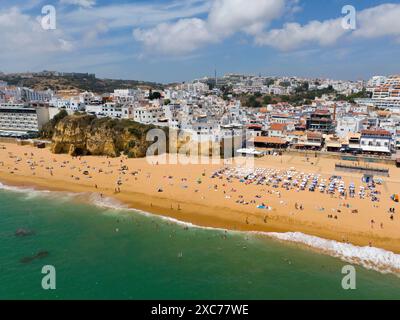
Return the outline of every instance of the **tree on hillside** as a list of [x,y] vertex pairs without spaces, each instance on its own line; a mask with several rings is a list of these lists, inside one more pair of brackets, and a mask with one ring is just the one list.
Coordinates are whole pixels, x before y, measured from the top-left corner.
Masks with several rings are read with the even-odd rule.
[[246,104],[248,107],[255,108],[259,108],[261,107],[261,103],[257,100],[256,96],[252,95],[253,96],[250,96],[247,100]]
[[162,97],[161,93],[156,91],[154,92],[150,91],[149,98],[149,100],[153,100],[160,99]]
[[271,96],[267,95],[265,97],[264,95],[263,102],[265,105],[271,104],[273,100]]

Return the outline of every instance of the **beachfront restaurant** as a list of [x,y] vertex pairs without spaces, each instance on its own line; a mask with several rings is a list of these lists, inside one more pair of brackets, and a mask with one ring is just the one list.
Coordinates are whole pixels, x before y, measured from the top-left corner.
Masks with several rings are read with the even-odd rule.
[[275,149],[286,149],[288,145],[288,142],[281,138],[277,137],[271,137],[259,136],[254,138],[254,146],[258,148]]
[[341,150],[342,146],[342,142],[340,138],[334,135],[327,135],[325,138],[327,152],[338,152]]
[[306,137],[306,139],[299,140],[295,145],[294,143],[292,147],[296,149],[305,150],[321,150],[323,145],[323,137],[321,133],[317,132],[307,132]]
[[391,155],[392,136],[390,132],[385,130],[363,130],[361,133],[361,138],[360,142],[363,153],[376,154]]

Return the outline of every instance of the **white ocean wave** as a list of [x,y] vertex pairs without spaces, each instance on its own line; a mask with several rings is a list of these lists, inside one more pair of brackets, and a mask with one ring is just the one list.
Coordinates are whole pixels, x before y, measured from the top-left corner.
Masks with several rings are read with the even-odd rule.
[[78,196],[80,194],[76,193],[66,192],[62,192],[46,190],[41,190],[30,187],[20,187],[7,185],[0,182],[0,190],[3,190],[20,194],[24,194],[24,200],[29,200],[34,199],[38,197],[57,198],[57,200],[68,201],[72,198],[74,198]]
[[102,196],[101,194],[95,193],[90,193],[89,195],[88,193],[88,198],[91,204],[101,208],[112,209],[118,210],[127,209],[128,207],[121,202],[115,199],[110,197]]
[[18,187],[6,185],[0,182],[0,190],[13,191],[11,192],[25,193],[36,192],[38,191],[32,188]]
[[361,247],[346,243],[338,242],[333,240],[329,240],[297,232],[291,232],[287,233],[265,233],[266,235],[280,240],[303,244],[309,247],[320,250],[330,255],[341,259],[349,263],[359,264],[366,268],[384,273],[391,273],[400,274],[400,255],[383,249],[372,247]]

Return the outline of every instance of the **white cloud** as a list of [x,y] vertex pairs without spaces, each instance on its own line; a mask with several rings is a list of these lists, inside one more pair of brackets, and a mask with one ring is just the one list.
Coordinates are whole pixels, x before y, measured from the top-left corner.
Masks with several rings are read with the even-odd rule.
[[60,18],[61,22],[71,30],[80,33],[82,29],[90,28],[100,22],[106,22],[110,29],[142,27],[172,21],[178,19],[190,18],[208,12],[209,6],[208,1],[203,0],[199,1],[181,1],[171,4],[134,3],[130,3],[106,5],[93,7],[89,10],[82,10],[78,9],[68,12],[64,12]]
[[218,36],[210,32],[205,21],[197,18],[193,18],[191,19],[182,19],[175,23],[169,24],[166,23],[160,24],[154,28],[149,30],[135,29],[133,34],[136,40],[142,42],[147,47],[163,53],[178,54],[187,53],[193,51],[203,45],[211,42],[215,42],[218,40]]
[[37,19],[23,13],[16,7],[5,10],[0,10],[0,41],[2,48],[0,51],[0,57],[3,65],[12,68],[19,67],[23,65],[32,65],[38,61],[46,60],[51,56],[72,50],[73,46],[72,42],[68,40],[62,32],[58,30],[43,30],[40,23]]
[[[161,4],[148,2],[132,3],[116,3],[105,5],[99,5],[94,7],[89,10],[80,8],[64,8],[58,14],[58,18],[57,25],[74,38],[76,43],[80,45],[80,50],[103,46],[105,50],[120,44],[121,46],[125,40],[125,46],[132,45],[132,32],[128,33],[125,29],[144,28],[150,25],[156,25],[161,24],[160,29],[164,30],[168,25],[169,21],[175,21],[178,19],[187,19],[208,12],[210,0],[178,0]],[[138,30],[136,33],[139,38],[144,36],[144,30]],[[151,43],[151,39],[147,39],[148,43]],[[198,37],[200,42],[201,33]]]
[[357,17],[358,21],[358,28],[354,31],[353,35],[357,37],[372,38],[380,37],[385,36],[400,36],[400,4],[384,4],[379,6],[363,10],[363,11],[359,13]]
[[63,4],[77,5],[84,8],[91,8],[96,4],[96,0],[60,0],[60,3]]
[[[96,53],[100,49],[111,57],[115,57],[122,62],[122,57],[128,62],[135,55],[127,50],[119,49],[133,45],[131,31],[124,30],[172,21],[183,18],[196,16],[208,12],[211,0],[172,0],[162,4],[153,2],[115,3],[94,6],[90,8],[84,8],[96,1],[74,1],[58,0],[58,3],[84,5],[82,6],[57,6],[57,30],[42,30],[40,23],[41,16],[36,17],[25,14],[26,7],[19,5],[12,9],[7,5],[4,9],[0,3],[0,41],[2,45],[0,56],[3,65],[0,69],[11,71],[39,70],[53,66],[59,68],[58,61],[68,61],[68,63],[61,63],[61,69],[77,67],[81,67],[80,61],[89,61],[93,64],[97,64],[96,59],[100,59]],[[39,4],[47,0],[31,0],[29,5],[38,7],[37,14],[41,14]],[[119,56],[113,55],[117,47]],[[70,55],[71,49],[76,54]]]
[[2,54],[5,50],[14,51],[18,51],[27,53],[38,52],[53,52],[67,49],[71,47],[68,41],[64,39],[61,31],[57,30],[45,30],[41,27],[40,20],[40,16],[36,19],[28,15],[22,13],[19,9],[14,7],[10,9],[0,11],[0,42],[2,45]]
[[251,34],[257,33],[263,30],[266,25],[274,19],[282,14],[285,4],[285,0],[216,0],[213,5],[209,13],[208,22],[213,32],[225,34],[231,34],[238,31],[245,31]]
[[218,42],[231,35],[238,32],[243,32],[253,35],[260,33],[274,19],[281,15],[285,6],[285,0],[215,0],[209,11],[208,18],[204,20],[196,18],[179,20],[175,23],[161,24],[147,30],[139,29],[134,30],[133,35],[136,40],[143,43],[146,49],[163,53],[176,55],[183,54],[193,51],[207,44]]
[[93,43],[96,41],[98,41],[98,37],[103,34],[107,33],[109,31],[109,27],[106,21],[101,21],[97,23],[92,27],[85,32],[83,32],[83,39],[85,43]]
[[321,46],[333,45],[340,39],[346,36],[346,35],[352,39],[359,38],[374,38],[388,36],[400,37],[400,4],[385,4],[363,10],[357,13],[357,28],[353,31],[342,28],[342,17],[335,19],[321,21],[312,21],[304,25],[296,23],[287,23],[280,29],[276,29],[263,33],[258,34],[256,38],[256,43],[260,45],[272,46],[281,50],[286,51],[313,44],[317,44]]
[[341,26],[341,19],[327,20],[322,22],[316,21],[312,21],[303,26],[297,23],[286,23],[282,29],[275,29],[259,35],[255,38],[258,45],[266,45],[274,47],[284,51],[292,50],[307,44],[311,44],[315,43],[324,46],[331,45],[333,44],[348,31]]

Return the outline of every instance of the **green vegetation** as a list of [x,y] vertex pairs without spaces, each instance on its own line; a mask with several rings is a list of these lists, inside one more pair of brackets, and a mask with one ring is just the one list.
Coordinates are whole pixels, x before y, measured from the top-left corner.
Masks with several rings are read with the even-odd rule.
[[263,95],[259,93],[256,93],[252,95],[243,95],[240,97],[243,106],[253,108],[259,108],[266,105],[271,104],[275,104],[281,102],[286,102],[295,105],[311,104],[311,103],[315,98],[319,98],[326,94],[335,94],[335,91],[331,85],[327,89],[312,90],[308,90],[309,86],[306,82],[303,86],[299,87],[294,94],[288,95]]
[[246,104],[245,106],[252,108],[260,108],[262,105],[259,99],[261,98],[260,96],[256,95],[252,95],[247,98]]
[[272,96],[268,95],[265,95],[263,99],[263,104],[268,105],[268,104],[272,104],[274,100],[273,100]]
[[40,132],[40,136],[45,139],[50,139],[52,138],[54,133],[54,129],[59,122],[63,119],[68,116],[68,114],[65,110],[61,110],[57,115],[55,115],[53,119],[43,126]]
[[275,82],[275,80],[273,79],[268,79],[265,84],[267,86],[273,85]]
[[233,89],[232,86],[222,86],[221,89],[223,99],[226,101],[230,100],[230,95],[233,95],[232,92]]
[[364,89],[363,90],[359,92],[348,96],[342,95],[337,95],[336,99],[334,100],[339,101],[347,101],[351,103],[355,103],[355,99],[366,98],[371,98],[372,96],[372,94]]
[[156,91],[154,93],[151,89],[149,95],[149,100],[152,100],[161,99],[162,97],[161,93]]
[[20,75],[0,75],[0,80],[6,81],[8,84],[18,86],[31,88],[40,91],[50,89],[54,91],[65,90],[72,90],[89,91],[101,94],[112,92],[116,89],[127,89],[139,87],[149,89],[162,89],[164,85],[156,83],[131,80],[99,79],[89,75],[85,77],[73,76],[54,76],[35,75],[29,77]]
[[310,90],[308,92],[308,86],[303,86],[301,90],[296,92],[295,94],[288,96],[281,96],[282,101],[290,103],[295,105],[299,105],[306,104],[306,102],[310,102],[314,100],[316,99],[314,98],[320,98],[324,95],[328,95],[336,93],[332,86],[327,87],[329,88],[324,89]]
[[305,83],[301,83],[303,84],[297,88],[296,89],[296,93],[301,93],[308,92],[309,88],[309,83],[307,82],[303,82]]
[[282,81],[281,83],[280,81],[280,86],[285,87],[283,88],[287,88],[292,84],[290,82],[286,81]]

